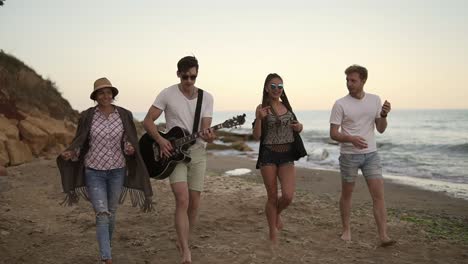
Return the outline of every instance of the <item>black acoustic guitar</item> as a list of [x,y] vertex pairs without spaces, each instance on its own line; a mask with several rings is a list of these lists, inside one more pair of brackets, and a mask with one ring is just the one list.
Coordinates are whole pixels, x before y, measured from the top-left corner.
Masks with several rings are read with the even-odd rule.
[[[187,131],[179,127],[172,127],[167,133],[159,132],[161,136],[170,141],[174,150],[173,155],[168,158],[160,156],[160,148],[158,143],[146,132],[140,139],[139,142],[140,151],[148,171],[151,178],[160,179],[164,179],[170,176],[178,162],[190,162],[191,159],[187,152],[188,148],[195,143],[196,139],[200,137],[202,131],[191,134]],[[237,127],[245,123],[245,114],[232,118],[212,127],[213,130],[217,130],[223,128]]]

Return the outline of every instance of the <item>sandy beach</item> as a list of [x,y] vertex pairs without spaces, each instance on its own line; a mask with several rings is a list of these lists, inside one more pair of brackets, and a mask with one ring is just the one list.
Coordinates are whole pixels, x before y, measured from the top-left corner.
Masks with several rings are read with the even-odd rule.
[[[372,203],[364,181],[359,177],[353,199],[352,229],[353,241],[347,244],[339,239],[341,227],[338,205],[340,186],[340,178],[337,172],[297,168],[297,192],[293,203],[284,213],[283,219],[285,226],[280,236],[280,244],[274,248],[267,242],[267,226],[263,208],[266,200],[266,194],[254,161],[246,158],[210,154],[198,225],[193,232],[191,244],[193,263],[434,263],[468,263],[468,201],[449,197],[443,193],[425,191],[387,181],[385,186],[387,207],[389,211],[389,236],[399,241],[395,247],[379,248],[372,210]],[[97,244],[95,237],[94,214],[88,202],[81,200],[78,206],[64,208],[58,204],[63,198],[60,179],[54,160],[38,159],[33,162],[14,167],[8,167],[8,176],[0,176],[0,263],[98,263]],[[174,199],[167,181],[152,181],[156,204],[154,213],[143,213],[129,205],[129,200],[119,207],[113,247],[114,263],[179,263],[179,256],[175,244],[175,232],[173,226]],[[252,169],[250,173],[240,176],[227,176],[224,172],[239,168]]]

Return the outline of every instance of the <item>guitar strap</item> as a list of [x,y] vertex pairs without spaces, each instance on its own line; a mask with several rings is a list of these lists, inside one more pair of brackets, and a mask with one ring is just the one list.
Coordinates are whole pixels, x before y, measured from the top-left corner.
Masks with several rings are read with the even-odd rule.
[[200,119],[201,109],[203,97],[203,91],[202,89],[198,89],[198,95],[196,109],[195,113],[195,117],[193,126],[193,130],[192,133],[194,133],[198,132],[198,128]]

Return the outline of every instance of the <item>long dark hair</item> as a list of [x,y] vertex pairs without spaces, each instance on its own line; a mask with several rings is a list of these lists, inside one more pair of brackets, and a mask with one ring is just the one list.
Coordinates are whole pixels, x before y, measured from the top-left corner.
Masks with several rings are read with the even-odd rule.
[[[283,79],[276,73],[271,73],[267,75],[267,76],[264,83],[263,90],[262,103],[262,107],[271,106],[271,102],[270,102],[268,94],[266,91],[267,86],[270,81],[275,78],[276,78],[280,79],[283,83]],[[286,94],[284,90],[284,88],[280,97],[281,101],[289,111],[293,113],[293,111]],[[272,112],[276,115],[276,114],[273,110]]]

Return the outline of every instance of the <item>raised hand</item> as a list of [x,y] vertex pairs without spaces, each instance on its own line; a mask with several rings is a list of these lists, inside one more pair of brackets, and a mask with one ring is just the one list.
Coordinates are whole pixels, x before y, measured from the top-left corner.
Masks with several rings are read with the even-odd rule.
[[380,116],[384,118],[388,115],[387,114],[391,111],[391,106],[390,101],[389,103],[386,99],[382,107],[382,109],[380,113]]
[[261,119],[265,118],[268,114],[269,109],[272,107],[269,106],[265,106],[267,107],[258,107],[256,111],[256,118]]

